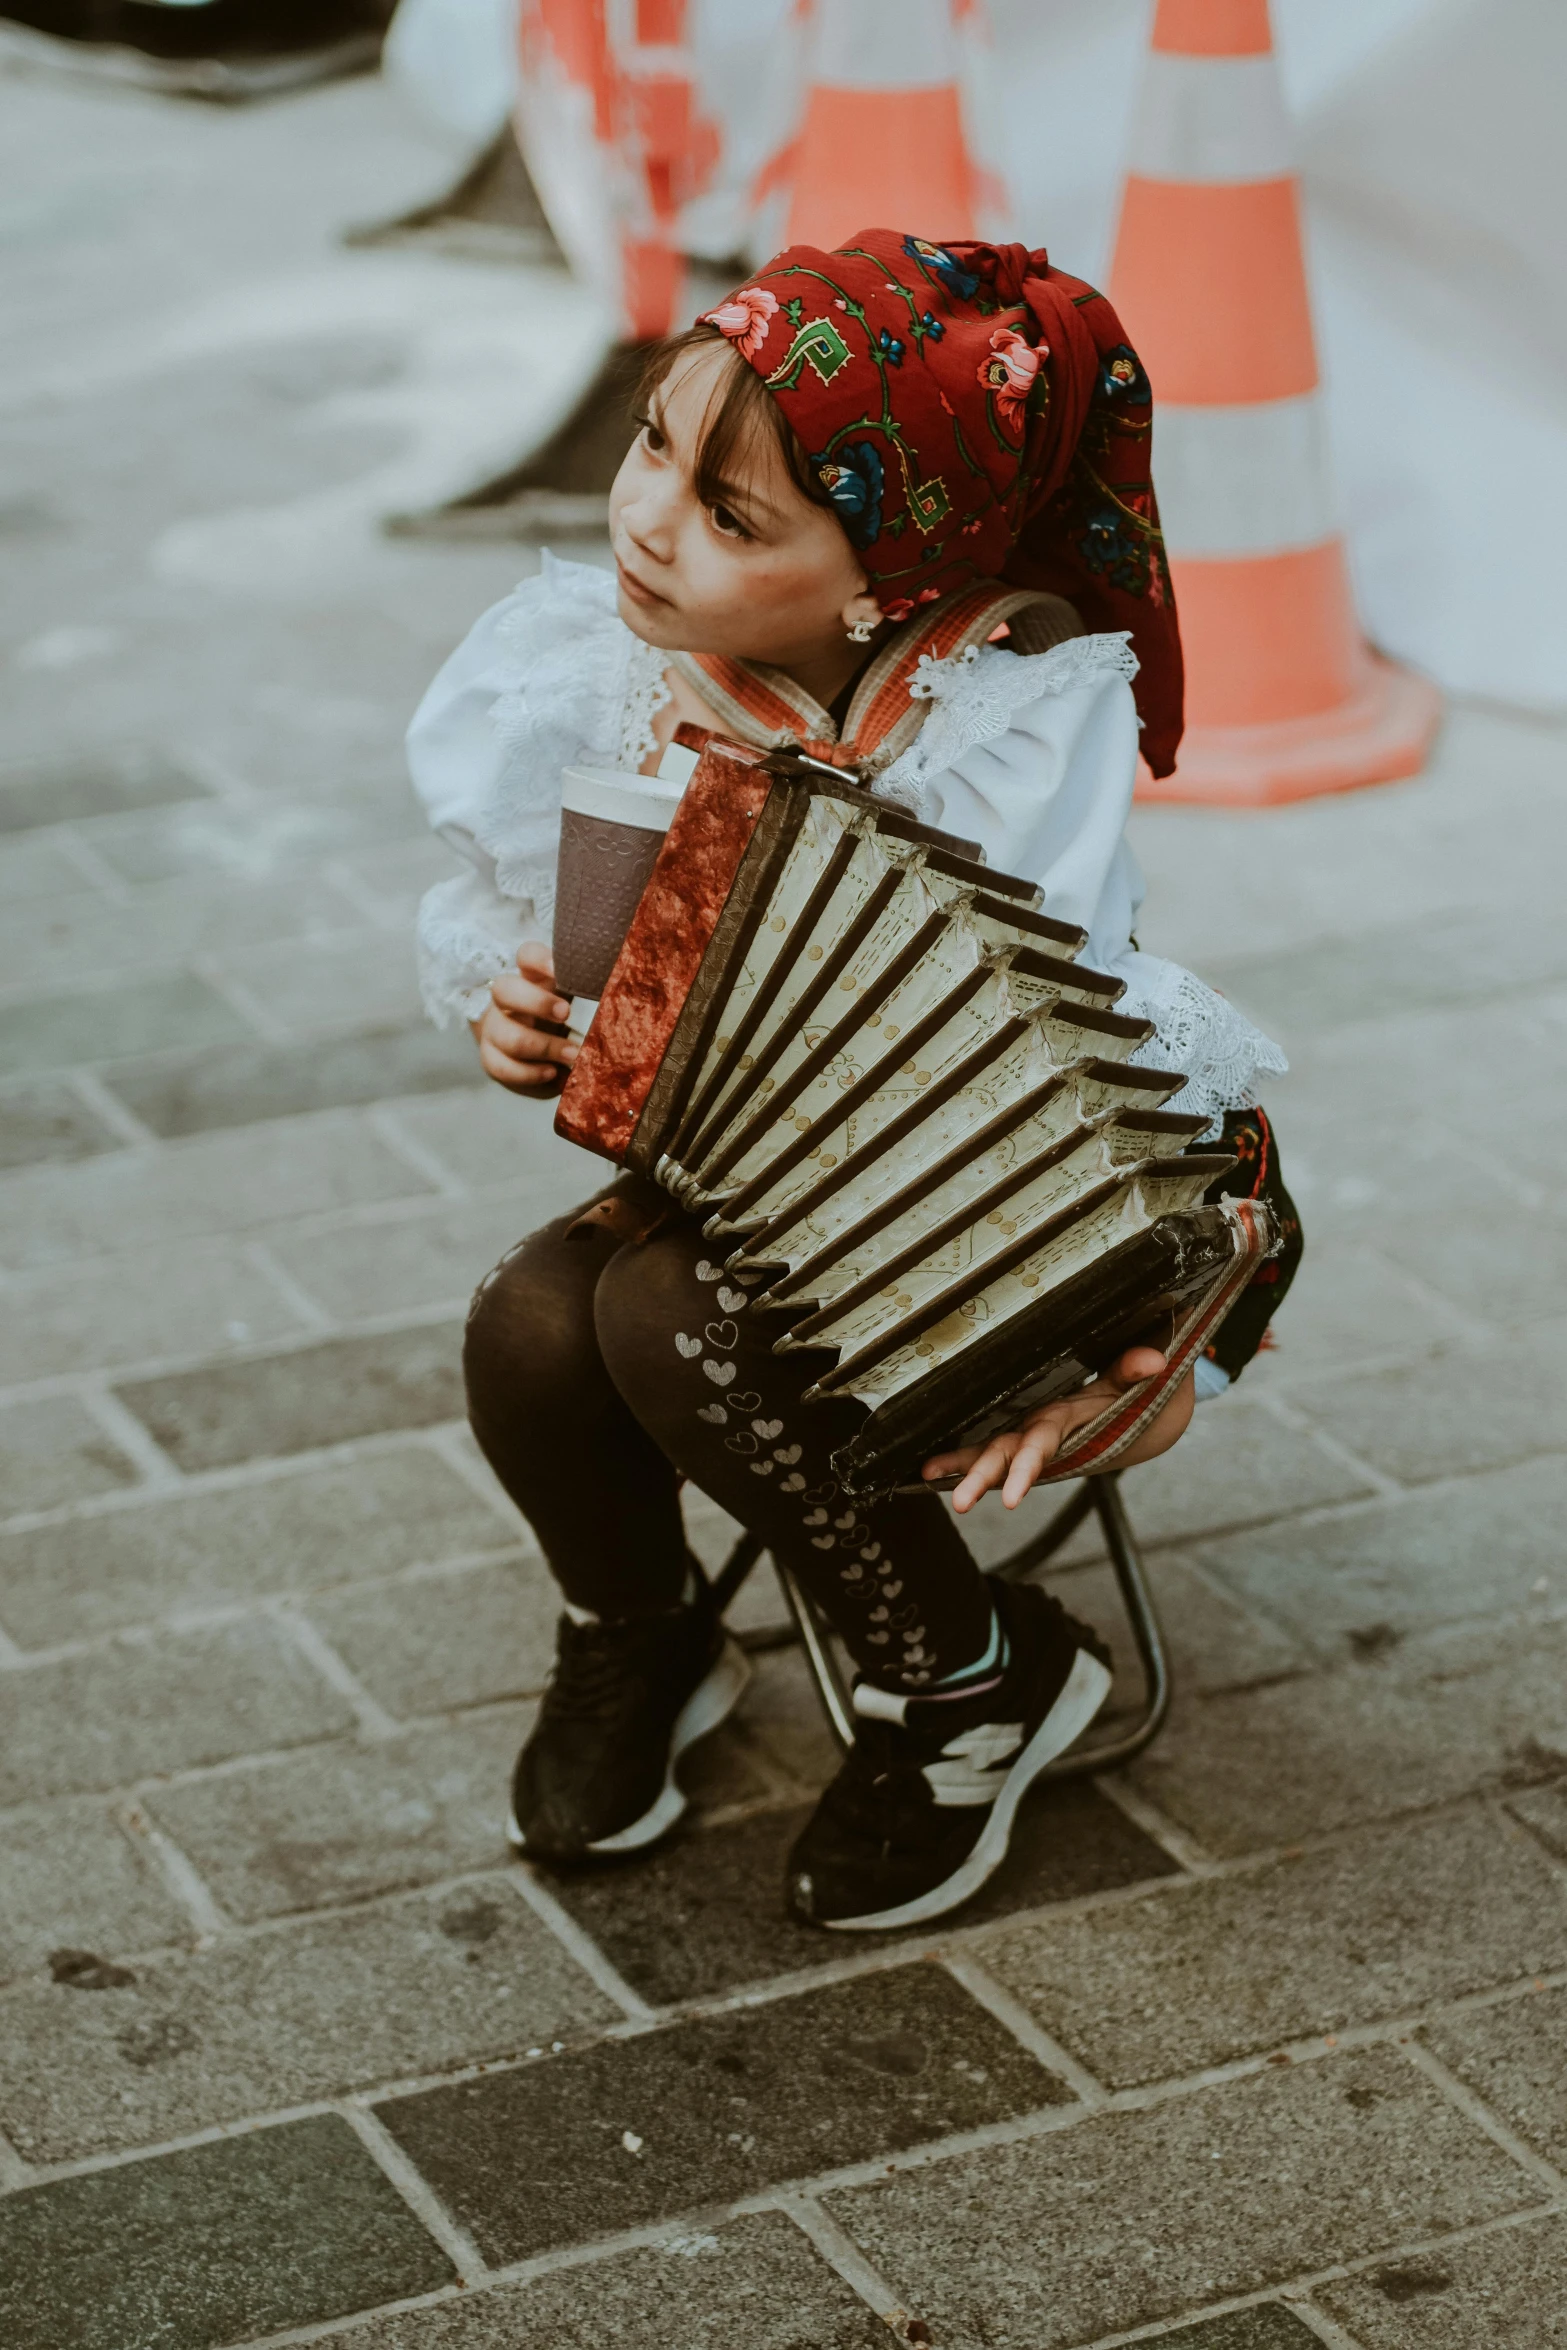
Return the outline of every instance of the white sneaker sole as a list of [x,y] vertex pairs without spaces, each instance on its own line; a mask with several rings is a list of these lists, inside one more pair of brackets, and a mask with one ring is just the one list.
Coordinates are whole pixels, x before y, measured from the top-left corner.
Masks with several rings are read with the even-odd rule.
[[816,1920],[818,1924],[840,1931],[885,1930],[925,1923],[960,1905],[978,1891],[1005,1858],[1018,1805],[1039,1773],[1086,1730],[1102,1707],[1111,1689],[1111,1673],[1087,1649],[1080,1649],[1061,1694],[1005,1778],[981,1836],[959,1869],[941,1884],[913,1900],[881,1912],[857,1917]]
[[[687,1799],[677,1783],[676,1765],[687,1750],[718,1727],[733,1709],[751,1679],[750,1661],[732,1638],[726,1638],[717,1660],[687,1701],[674,1723],[663,1790],[651,1808],[630,1826],[584,1847],[592,1855],[610,1855],[637,1850],[655,1841],[673,1827],[687,1808]],[[507,1838],[514,1851],[527,1852],[526,1839],[512,1809],[508,1813]]]

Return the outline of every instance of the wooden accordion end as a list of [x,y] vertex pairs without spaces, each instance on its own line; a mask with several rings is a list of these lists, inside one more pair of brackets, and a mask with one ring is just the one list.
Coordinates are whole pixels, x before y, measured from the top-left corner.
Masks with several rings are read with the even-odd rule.
[[984,1438],[1077,1387],[1140,1339],[1166,1350],[1167,1370],[1118,1397],[1057,1456],[1051,1478],[1111,1467],[1185,1376],[1279,1236],[1263,1203],[1202,1200],[1233,1160],[1190,1148],[1205,1121],[1162,1109],[1184,1076],[1129,1065],[1155,1029],[1113,1009],[1124,984],[1075,963],[1086,935],[1039,912],[1037,888],[984,866],[977,845],[925,828],[839,772],[788,752],[766,756],[710,741],[682,800],[558,1107],[557,1132],[664,1187],[727,1252],[726,1267],[751,1281],[753,1306],[778,1313],[778,1349],[811,1350],[820,1368],[806,1395],[856,1397],[867,1417],[833,1464],[851,1496],[913,1483],[930,1453]]

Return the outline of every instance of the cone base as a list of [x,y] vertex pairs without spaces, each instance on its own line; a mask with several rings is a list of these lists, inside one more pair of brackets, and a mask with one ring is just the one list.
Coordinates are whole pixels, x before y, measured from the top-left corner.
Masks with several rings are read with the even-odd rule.
[[1367,651],[1361,688],[1338,709],[1268,724],[1190,729],[1182,739],[1175,774],[1157,779],[1142,765],[1136,793],[1138,802],[1237,807],[1272,806],[1408,777],[1420,771],[1441,717],[1440,691],[1428,680]]

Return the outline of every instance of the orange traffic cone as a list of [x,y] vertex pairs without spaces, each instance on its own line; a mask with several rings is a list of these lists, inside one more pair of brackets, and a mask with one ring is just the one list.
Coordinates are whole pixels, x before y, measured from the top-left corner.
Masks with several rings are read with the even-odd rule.
[[799,136],[762,172],[757,196],[786,183],[792,187],[785,243],[804,242],[831,249],[868,225],[908,226],[935,239],[974,236],[982,188],[964,133],[951,0],[817,0],[811,23],[809,85]]
[[1272,47],[1267,0],[1158,0],[1111,275],[1111,296],[1149,372],[1156,393],[1155,474],[1187,658],[1187,729],[1173,777],[1142,780],[1143,799],[1264,806],[1404,776],[1420,769],[1440,713],[1434,686],[1370,652],[1358,628],[1335,511],[1288,128]]

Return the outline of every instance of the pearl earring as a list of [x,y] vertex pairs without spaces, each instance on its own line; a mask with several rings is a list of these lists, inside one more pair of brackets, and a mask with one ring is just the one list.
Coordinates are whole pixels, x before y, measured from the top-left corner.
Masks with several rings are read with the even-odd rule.
[[850,641],[861,645],[868,644],[872,639],[875,624],[867,618],[862,617],[847,629],[846,634]]

